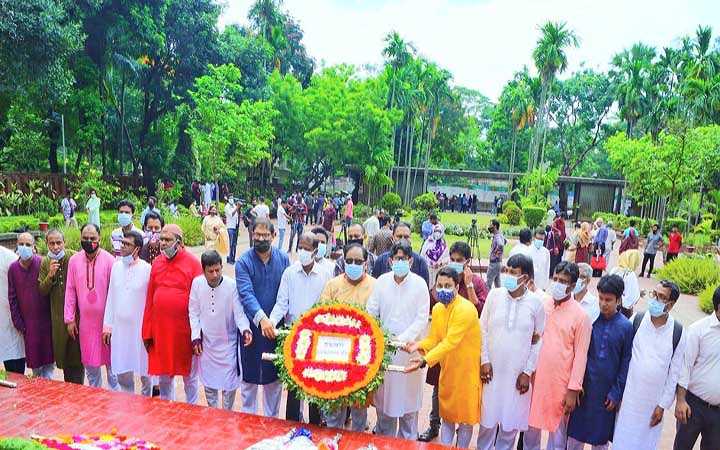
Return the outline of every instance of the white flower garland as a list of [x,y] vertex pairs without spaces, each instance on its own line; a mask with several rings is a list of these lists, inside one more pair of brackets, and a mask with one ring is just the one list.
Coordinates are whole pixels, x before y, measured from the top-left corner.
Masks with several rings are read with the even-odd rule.
[[304,360],[306,357],[312,341],[312,330],[304,329],[299,332],[295,350],[295,357],[299,360]]
[[313,322],[329,326],[342,326],[360,329],[362,325],[360,321],[350,316],[344,315],[336,315],[328,313],[316,315]]
[[357,363],[362,366],[367,366],[371,361],[371,336],[367,335],[362,335],[359,339],[359,349],[358,354],[356,358]]
[[329,382],[344,382],[347,378],[347,371],[343,370],[328,370],[316,368],[305,368],[302,373],[303,378],[313,379],[318,381]]

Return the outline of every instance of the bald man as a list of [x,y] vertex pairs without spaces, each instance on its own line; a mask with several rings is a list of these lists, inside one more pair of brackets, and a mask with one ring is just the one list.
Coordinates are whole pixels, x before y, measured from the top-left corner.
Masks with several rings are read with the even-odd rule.
[[54,364],[52,344],[52,330],[49,299],[40,293],[38,280],[42,258],[36,254],[34,237],[28,233],[18,234],[16,252],[19,260],[12,263],[8,271],[8,298],[13,324],[24,337],[26,360],[27,366],[32,369],[33,375],[50,379],[54,370]]

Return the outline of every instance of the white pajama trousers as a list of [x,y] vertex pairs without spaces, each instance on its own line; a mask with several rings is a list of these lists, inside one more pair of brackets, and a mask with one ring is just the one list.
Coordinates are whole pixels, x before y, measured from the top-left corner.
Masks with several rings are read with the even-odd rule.
[[[85,366],[86,374],[89,386],[101,388],[102,384],[101,367],[95,367]],[[105,366],[106,370],[106,375],[109,388],[114,391],[119,391],[117,376],[112,373],[111,365]]]
[[513,450],[518,430],[507,431],[503,429],[501,424],[492,428],[486,428],[480,425],[477,441],[477,450]]
[[[448,446],[462,448],[468,448],[473,434],[473,425],[465,424],[458,424],[442,420],[442,423],[440,433],[440,440],[441,444]],[[457,437],[457,441],[455,443],[455,437]]]
[[[262,385],[263,391],[263,411],[265,416],[270,417],[279,417],[279,408],[282,391],[282,384],[278,381],[271,383]],[[260,385],[242,382],[241,383],[242,412],[258,415],[258,393]]]
[[[135,376],[134,372],[130,371],[121,374],[117,374],[117,380],[121,391],[128,393],[135,394]],[[152,394],[152,382],[151,377],[142,375],[140,378],[141,382],[141,394],[149,398]]]
[[[236,396],[236,389],[232,390],[223,390],[222,395],[222,408],[226,410],[232,410],[233,408]],[[214,388],[204,387],[204,390],[207,403],[209,407],[216,408],[218,407],[218,396],[219,390]]]
[[416,440],[418,436],[417,430],[418,424],[418,413],[414,412],[408,413],[400,417],[390,417],[377,410],[377,422],[376,429],[378,434],[410,440]]
[[[550,432],[548,440],[547,450],[566,450],[567,444],[567,432],[568,416],[564,416],[561,420],[556,432]],[[530,426],[529,429],[524,432],[524,450],[540,450],[542,430],[531,427]]]

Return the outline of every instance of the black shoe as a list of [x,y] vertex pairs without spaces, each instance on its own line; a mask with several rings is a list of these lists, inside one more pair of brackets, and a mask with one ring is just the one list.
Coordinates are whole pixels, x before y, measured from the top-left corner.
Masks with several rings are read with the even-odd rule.
[[152,393],[152,397],[159,397],[160,395],[160,393],[159,386],[153,386]]
[[430,426],[428,429],[419,435],[417,440],[421,442],[430,442],[439,436],[439,427],[435,426]]

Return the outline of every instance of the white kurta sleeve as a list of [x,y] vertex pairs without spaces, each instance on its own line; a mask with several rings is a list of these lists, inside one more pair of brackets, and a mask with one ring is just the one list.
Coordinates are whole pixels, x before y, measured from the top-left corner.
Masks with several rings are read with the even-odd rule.
[[242,333],[250,330],[250,326],[249,321],[240,301],[239,295],[237,289],[233,289],[233,314],[235,323],[238,330]]
[[376,282],[368,299],[366,303],[366,309],[368,313],[374,317],[379,318],[380,316],[379,292],[380,290],[379,283]]
[[676,389],[680,375],[683,369],[686,343],[686,335],[688,330],[684,329],[674,353],[670,365],[669,370],[664,389],[658,403],[660,407],[666,410],[672,406],[674,400]]
[[489,326],[491,316],[494,309],[495,298],[496,298],[494,294],[489,294],[481,312],[480,323],[482,337],[481,352],[481,364],[489,363],[489,337],[490,333]]
[[119,275],[120,270],[121,272],[125,268],[115,265],[111,273],[103,320],[103,332],[112,333],[114,322],[114,313],[115,303],[117,302],[117,298],[115,286],[115,281]]
[[287,314],[289,309],[290,285],[290,271],[296,269],[292,266],[289,266],[283,273],[277,295],[276,302],[270,314],[269,319],[275,328],[280,323]]
[[201,312],[200,297],[201,293],[199,292],[198,283],[193,283],[191,289],[189,299],[189,319],[191,331],[191,340],[201,339],[201,325],[200,316]]
[[540,337],[536,343],[531,344],[529,356],[525,368],[523,372],[528,375],[532,375],[536,368],[537,361],[542,343],[542,335],[544,331],[545,321],[545,311],[543,305],[538,300],[538,306],[534,316],[534,334],[538,334]]
[[429,296],[429,292],[424,282],[418,284],[420,287],[413,292],[416,314],[414,319],[410,325],[406,329],[406,330],[397,336],[397,340],[401,342],[409,342],[418,340],[423,332],[427,327],[429,316],[429,305],[430,301]]

